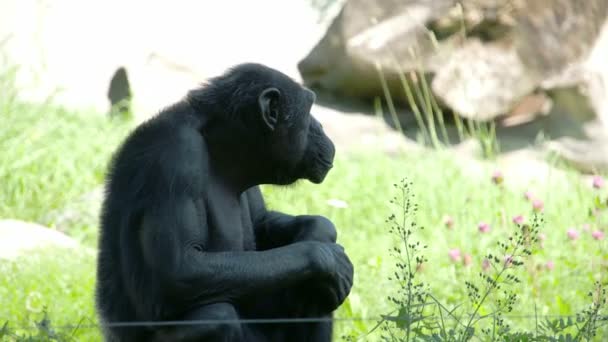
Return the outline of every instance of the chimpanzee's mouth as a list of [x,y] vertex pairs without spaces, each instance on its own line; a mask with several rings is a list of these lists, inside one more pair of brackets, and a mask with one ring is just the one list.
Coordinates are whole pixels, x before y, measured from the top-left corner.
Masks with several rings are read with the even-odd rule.
[[329,172],[333,167],[333,163],[329,161],[321,159],[319,159],[318,162],[317,167],[311,170],[310,175],[311,176],[307,177],[310,181],[316,184],[320,184],[326,177]]
[[333,158],[329,159],[327,158],[319,157],[318,160],[319,163],[322,168],[325,169],[330,170],[332,167],[333,169]]

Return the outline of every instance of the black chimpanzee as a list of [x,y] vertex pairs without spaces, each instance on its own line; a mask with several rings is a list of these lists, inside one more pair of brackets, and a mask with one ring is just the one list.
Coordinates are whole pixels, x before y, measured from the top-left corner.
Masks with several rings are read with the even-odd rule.
[[[331,168],[335,152],[334,145],[309,112],[316,95],[280,72],[259,64],[242,64],[213,79],[205,86],[189,92],[185,99],[167,108],[134,130],[114,156],[109,171],[101,219],[96,291],[97,308],[106,341],[330,341],[332,332],[331,313],[348,297],[353,281],[353,267],[342,247],[336,243],[336,229],[329,220],[321,216],[306,215],[294,216],[267,210],[258,184],[288,185],[302,178],[320,184]],[[243,324],[239,320],[282,318],[318,318],[329,319],[310,322]],[[201,324],[128,326],[111,323],[124,322],[192,321]]]

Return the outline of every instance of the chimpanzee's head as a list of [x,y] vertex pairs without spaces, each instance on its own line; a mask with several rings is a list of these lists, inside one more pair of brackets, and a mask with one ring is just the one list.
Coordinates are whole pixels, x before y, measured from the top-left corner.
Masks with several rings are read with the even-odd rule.
[[236,66],[223,75],[212,79],[206,87],[190,92],[189,99],[196,109],[212,114],[207,131],[202,133],[206,138],[221,142],[236,159],[233,164],[243,168],[243,172],[249,172],[255,176],[254,183],[286,185],[301,179],[307,179],[314,183],[321,183],[333,165],[335,150],[334,144],[324,132],[321,125],[309,112],[315,100],[315,93],[299,84],[281,72],[259,64],[248,63]]

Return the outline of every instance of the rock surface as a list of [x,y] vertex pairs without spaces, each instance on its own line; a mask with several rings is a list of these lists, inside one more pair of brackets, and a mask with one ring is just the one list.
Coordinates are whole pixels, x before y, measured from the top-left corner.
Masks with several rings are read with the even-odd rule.
[[351,112],[347,114],[336,109],[315,104],[312,109],[312,112],[319,121],[323,124],[324,130],[331,138],[334,142],[339,153],[364,150],[392,155],[409,151],[423,149],[416,142],[404,136],[397,131],[390,128],[385,122],[363,112]]
[[[604,117],[608,91],[600,85],[606,83],[607,66],[591,61],[607,57],[608,43],[605,39],[599,38],[608,16],[608,0],[550,0],[524,1],[472,0],[463,2],[446,0],[367,1],[363,0],[349,0],[316,47],[299,64],[299,69],[306,83],[338,94],[360,98],[384,97],[385,90],[378,79],[378,68],[382,69],[390,94],[398,100],[406,101],[400,72],[411,77],[413,71],[433,74],[432,89],[441,104],[465,117],[484,121],[508,114],[527,96],[538,88],[544,90],[567,87],[574,92],[580,92],[590,99],[597,116]],[[586,93],[581,87],[593,89]]]
[[487,121],[510,111],[518,101],[534,90],[538,82],[525,68],[516,51],[510,48],[496,44],[485,44],[477,39],[470,39],[452,54],[447,63],[437,71],[432,83],[432,88],[437,97],[462,116],[471,117],[483,121]]
[[438,48],[424,25],[446,14],[455,1],[450,0],[420,1],[413,0],[403,1],[388,0],[382,1],[349,0],[336,17],[324,36],[304,59],[297,66],[304,80],[308,85],[348,96],[362,98],[372,98],[383,94],[382,87],[379,81],[377,66],[381,68],[387,79],[388,86],[392,94],[401,94],[402,90],[398,73],[402,70],[408,70],[422,68],[433,71],[446,60],[444,55],[436,50],[445,51],[446,55],[457,39],[446,40]]
[[47,247],[62,248],[78,248],[81,246],[75,240],[64,234],[35,223],[9,219],[0,220],[0,259],[12,259],[24,254],[28,251]]

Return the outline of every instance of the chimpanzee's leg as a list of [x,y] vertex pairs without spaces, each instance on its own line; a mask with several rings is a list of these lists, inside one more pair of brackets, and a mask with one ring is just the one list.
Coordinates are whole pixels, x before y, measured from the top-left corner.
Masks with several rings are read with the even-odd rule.
[[205,322],[172,326],[170,327],[162,327],[156,332],[154,341],[213,341],[224,342],[241,341],[246,340],[245,336],[245,332],[239,321],[239,316],[233,305],[228,303],[216,303],[197,308],[176,320],[179,321],[205,321]]

